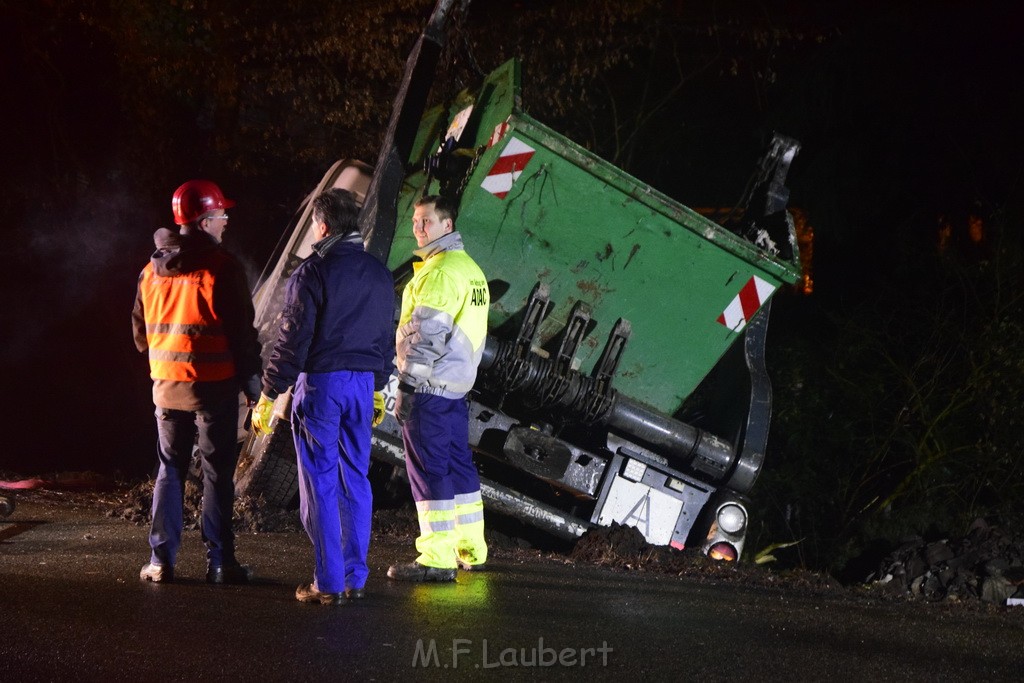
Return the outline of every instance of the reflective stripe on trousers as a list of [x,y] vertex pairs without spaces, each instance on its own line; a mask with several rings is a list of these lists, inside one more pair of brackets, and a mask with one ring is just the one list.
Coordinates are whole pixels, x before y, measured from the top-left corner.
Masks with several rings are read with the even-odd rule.
[[455,495],[455,516],[457,536],[456,549],[459,558],[468,564],[474,565],[484,564],[487,560],[487,548],[484,536],[484,516],[481,492],[478,488],[475,492]]
[[455,512],[453,500],[429,500],[416,502],[420,530],[420,534],[416,541],[416,549],[420,554],[416,561],[429,567],[455,568],[455,556],[448,550],[455,545]]
[[468,445],[468,410],[465,399],[450,399],[428,394],[415,394],[410,417],[403,426],[406,461],[413,497],[417,504],[421,533],[416,542],[416,547],[420,554],[416,561],[426,566],[442,568],[455,568],[458,555],[475,565],[484,562],[487,556],[479,478]]

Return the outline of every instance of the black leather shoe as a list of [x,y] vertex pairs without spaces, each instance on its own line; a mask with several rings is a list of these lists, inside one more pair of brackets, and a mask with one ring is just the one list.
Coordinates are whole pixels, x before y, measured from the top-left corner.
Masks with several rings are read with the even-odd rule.
[[221,566],[209,566],[206,575],[206,582],[213,584],[231,584],[235,585],[248,583],[252,577],[252,569],[248,566],[235,563]]
[[297,587],[295,594],[297,600],[304,603],[313,603],[318,602],[323,605],[332,606],[337,606],[345,603],[345,596],[341,593],[322,593],[311,584],[305,584]]
[[394,565],[389,568],[387,575],[390,579],[417,582],[454,582],[456,577],[456,568],[438,568],[425,566],[416,562],[406,564]]
[[173,581],[174,575],[174,570],[173,566],[167,566],[148,563],[140,570],[140,580],[156,583],[169,583]]
[[366,593],[364,588],[346,588],[344,592],[345,598],[349,600],[357,600],[365,598]]

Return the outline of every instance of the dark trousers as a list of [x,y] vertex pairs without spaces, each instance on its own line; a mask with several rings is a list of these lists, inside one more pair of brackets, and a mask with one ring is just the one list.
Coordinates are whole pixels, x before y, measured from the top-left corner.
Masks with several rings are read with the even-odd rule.
[[184,489],[194,445],[201,463],[203,479],[202,520],[202,537],[207,549],[207,560],[212,567],[235,563],[232,518],[234,491],[233,476],[237,461],[236,436],[239,406],[237,398],[230,398],[208,410],[188,411],[158,408],[155,412],[157,422],[159,470],[153,491],[152,524],[149,539],[152,550],[151,563],[174,567],[182,534]]

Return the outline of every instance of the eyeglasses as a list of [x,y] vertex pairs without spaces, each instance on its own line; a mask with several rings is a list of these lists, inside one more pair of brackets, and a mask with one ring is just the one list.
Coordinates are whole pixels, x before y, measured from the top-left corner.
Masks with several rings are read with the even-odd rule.
[[207,218],[211,220],[221,219],[224,220],[228,220],[229,217],[227,213],[224,213],[226,214],[209,216]]

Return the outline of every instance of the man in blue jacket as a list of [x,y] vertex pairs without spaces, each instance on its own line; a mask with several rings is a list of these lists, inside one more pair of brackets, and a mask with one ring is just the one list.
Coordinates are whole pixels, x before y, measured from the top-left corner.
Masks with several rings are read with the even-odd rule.
[[357,225],[358,209],[354,196],[344,189],[331,189],[314,198],[312,213],[317,240],[310,255],[292,274],[287,285],[280,333],[263,374],[263,393],[253,413],[253,428],[269,434],[274,399],[294,384],[291,421],[298,463],[301,520],[315,550],[314,582],[296,588],[296,600],[337,606],[347,599],[363,597],[368,571],[366,560],[371,530],[372,496],[368,475],[372,428],[385,417],[382,391],[392,371],[394,288],[391,271],[365,251]]

